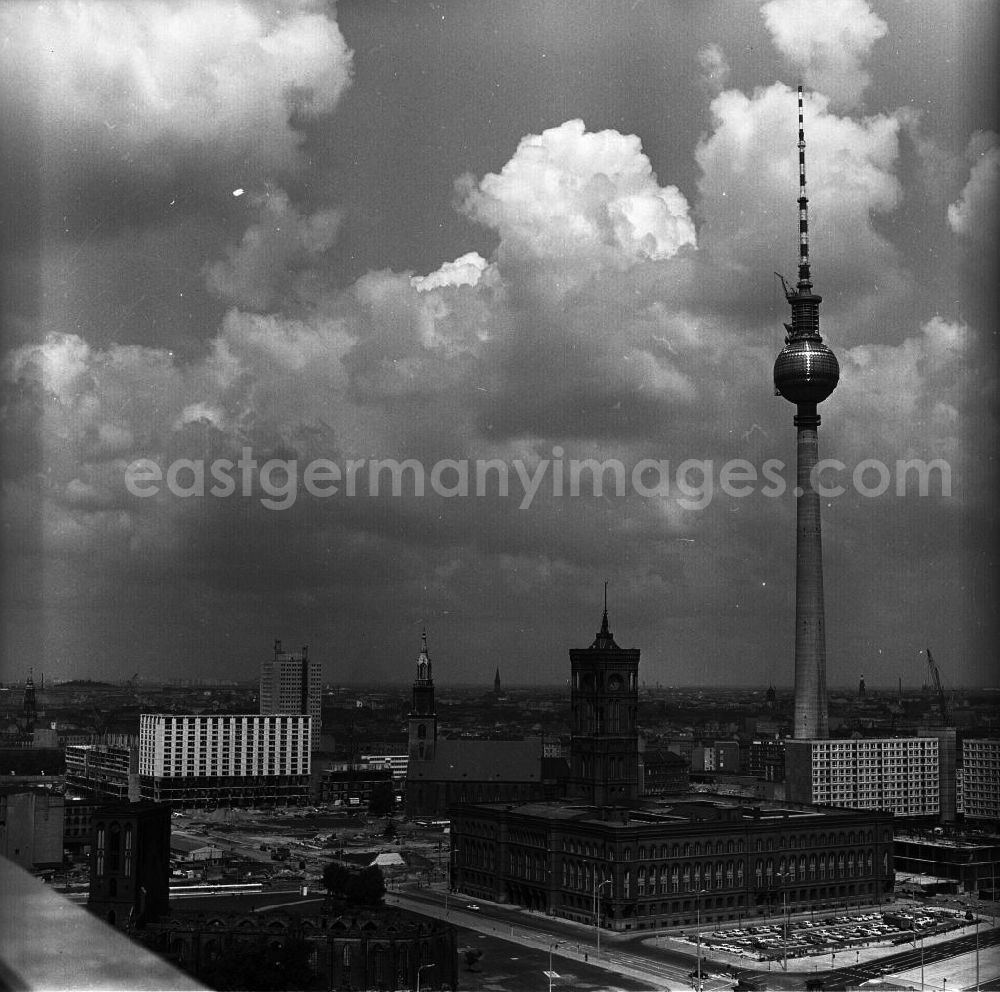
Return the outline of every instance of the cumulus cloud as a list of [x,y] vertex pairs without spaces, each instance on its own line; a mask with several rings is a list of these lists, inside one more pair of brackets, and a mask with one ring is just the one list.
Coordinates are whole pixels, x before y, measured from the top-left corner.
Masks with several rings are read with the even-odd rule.
[[438,270],[425,276],[412,276],[410,282],[414,288],[423,292],[446,286],[476,286],[488,266],[487,261],[476,252],[469,252],[451,262],[444,263]]
[[702,81],[704,86],[711,94],[716,95],[725,87],[730,73],[730,67],[723,51],[718,45],[713,43],[705,46],[698,51],[698,60],[702,75]]
[[61,159],[67,169],[102,163],[161,176],[191,159],[264,174],[297,167],[301,135],[293,123],[331,111],[350,81],[352,55],[333,17],[313,4],[291,4],[283,14],[249,2],[120,0],[69,1],[48,4],[13,2],[0,7],[0,22],[6,42],[2,74],[5,92],[14,94],[17,118],[40,129],[46,146],[46,161]]
[[675,186],[660,187],[638,137],[613,131],[587,132],[582,120],[575,120],[522,139],[515,153],[499,174],[489,173],[477,182],[467,175],[458,185],[462,210],[473,219],[500,232],[503,251],[520,256],[547,258],[598,256],[625,266],[641,259],[667,259],[697,242],[686,199]]
[[887,33],[887,25],[871,8],[867,0],[826,0],[822,4],[812,0],[770,0],[761,7],[766,25],[778,50],[801,72],[804,84],[825,94],[838,109],[857,107],[870,81],[870,75],[862,68],[874,44]]
[[[794,91],[779,83],[748,96],[737,90],[726,90],[711,103],[715,128],[695,149],[702,174],[699,180],[700,248],[714,263],[704,268],[705,288],[728,300],[740,295],[746,301],[766,296],[773,268],[793,266],[798,241],[798,168],[795,125],[796,99]],[[831,304],[865,308],[891,305],[905,284],[893,247],[874,225],[872,214],[893,212],[903,196],[895,170],[899,152],[899,120],[883,115],[858,120],[830,112],[827,98],[811,93],[806,97],[808,177],[811,247],[818,288]]]
[[997,134],[978,132],[970,141],[966,157],[972,162],[968,180],[958,200],[948,206],[947,217],[949,225],[956,234],[981,246],[989,245],[995,249],[1000,212],[998,208],[998,187],[1000,183],[1000,147]]
[[837,415],[846,426],[845,437],[857,457],[870,457],[877,452],[886,456],[954,457],[961,454],[960,440],[965,429],[960,413],[972,398],[969,392],[969,364],[976,338],[968,325],[936,316],[922,324],[919,331],[897,345],[879,344],[861,345],[841,352],[842,377],[836,393]]
[[288,291],[288,283],[298,271],[314,263],[315,259],[334,244],[343,214],[337,209],[320,210],[304,216],[290,203],[287,194],[279,189],[254,198],[253,203],[259,212],[259,221],[249,226],[238,245],[229,249],[225,260],[216,261],[206,267],[207,286],[211,292],[248,308],[266,310]]

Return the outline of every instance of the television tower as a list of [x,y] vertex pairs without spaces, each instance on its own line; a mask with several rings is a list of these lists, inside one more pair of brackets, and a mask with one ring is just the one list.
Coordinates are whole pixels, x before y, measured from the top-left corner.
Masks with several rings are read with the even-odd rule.
[[813,485],[818,456],[819,404],[831,394],[839,382],[839,364],[832,350],[823,343],[819,330],[819,305],[823,299],[813,291],[810,271],[802,87],[798,86],[799,218],[799,245],[798,282],[792,290],[780,276],[792,315],[792,324],[786,324],[785,345],[776,360],[773,374],[776,393],[796,405],[797,453],[797,502],[794,739],[825,738],[829,737],[827,693],[820,501]]

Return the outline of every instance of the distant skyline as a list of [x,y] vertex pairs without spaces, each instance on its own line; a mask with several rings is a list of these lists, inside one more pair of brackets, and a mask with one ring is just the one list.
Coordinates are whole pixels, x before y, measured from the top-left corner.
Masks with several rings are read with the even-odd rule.
[[[0,681],[21,684],[29,669],[54,679],[254,678],[276,638],[323,661],[325,682],[409,681],[425,624],[437,683],[490,685],[498,663],[504,684],[561,684],[571,648],[588,646],[600,624],[604,581],[617,643],[641,649],[640,678],[650,685],[791,686],[794,612],[794,411],[772,392],[771,371],[790,314],[773,271],[794,279],[797,247],[796,85],[804,84],[812,262],[824,338],[841,360],[841,385],[822,409],[821,457],[838,460],[826,478],[845,487],[822,504],[829,687],[921,685],[931,647],[946,688],[996,684],[996,238],[1000,148],[995,69],[999,9],[986,0],[800,0],[607,3],[603,0],[294,0],[288,3],[130,0],[37,5],[14,0],[0,6],[5,46],[0,103],[3,520]],[[373,460],[420,466],[426,494],[375,495],[369,493]],[[572,461],[621,464],[623,492],[570,494]],[[899,462],[936,464],[924,496]],[[358,464],[358,491],[348,496],[348,461]],[[499,465],[476,496],[477,468]],[[280,495],[290,465],[300,486]]]

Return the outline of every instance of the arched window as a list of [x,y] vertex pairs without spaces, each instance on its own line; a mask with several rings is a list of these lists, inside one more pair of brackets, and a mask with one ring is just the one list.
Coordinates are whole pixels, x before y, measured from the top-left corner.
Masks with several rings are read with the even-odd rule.
[[646,876],[645,866],[640,866],[637,870],[637,893],[639,897],[645,896]]
[[124,859],[124,875],[126,878],[131,877],[132,871],[133,849],[133,827],[131,823],[127,823],[125,828],[124,837],[125,844]]
[[117,872],[120,867],[121,843],[121,829],[120,824],[116,821],[112,821],[108,830],[107,859],[108,870],[112,872]]
[[104,875],[105,871],[106,828],[104,822],[97,823],[95,832],[96,840],[95,844],[96,850],[96,859],[97,865],[96,872],[98,876]]

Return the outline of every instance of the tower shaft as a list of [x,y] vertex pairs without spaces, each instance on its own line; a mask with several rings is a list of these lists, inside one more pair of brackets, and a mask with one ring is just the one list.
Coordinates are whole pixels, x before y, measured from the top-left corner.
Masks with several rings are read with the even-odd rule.
[[829,737],[826,677],[826,658],[820,498],[813,485],[818,458],[818,429],[820,418],[814,403],[799,403],[794,421],[797,431],[797,479],[796,584],[794,729],[793,736],[799,739]]

